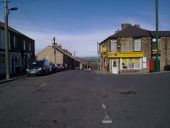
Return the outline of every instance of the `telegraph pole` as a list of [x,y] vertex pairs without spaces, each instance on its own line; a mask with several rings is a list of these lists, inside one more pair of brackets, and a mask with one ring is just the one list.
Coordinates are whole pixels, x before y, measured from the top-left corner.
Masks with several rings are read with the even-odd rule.
[[8,16],[9,12],[8,5],[9,1],[7,0],[5,0],[3,1],[5,6],[4,7],[4,18],[5,22],[4,20],[5,24],[5,63],[6,67],[5,65],[6,69],[6,79],[9,80],[10,79],[10,75],[9,68],[10,67],[9,64],[9,39],[8,35],[9,37],[8,32]]
[[5,26],[5,63],[6,67],[5,65],[6,73],[6,79],[9,80],[10,78],[10,73],[9,58],[9,42],[8,27],[8,19],[9,11],[14,11],[18,9],[19,8],[15,7],[9,9],[8,6],[9,0],[3,0],[4,6],[4,20],[5,24],[4,22]]
[[159,64],[160,66],[159,55],[158,56],[159,49],[158,51],[159,47],[159,38],[158,40],[159,36],[158,33],[159,23],[158,10],[158,0],[155,0],[155,7],[156,21],[156,49],[157,47],[156,56],[156,69],[157,73],[160,69],[158,68],[160,67]]

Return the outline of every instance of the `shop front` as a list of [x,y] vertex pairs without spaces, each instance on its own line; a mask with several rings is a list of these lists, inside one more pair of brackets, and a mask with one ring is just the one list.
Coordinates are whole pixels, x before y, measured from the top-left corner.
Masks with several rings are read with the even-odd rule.
[[109,70],[110,74],[117,74],[127,72],[139,71],[142,70],[143,63],[143,59],[144,53],[142,52],[108,52],[107,55],[107,57],[110,61],[109,66]]

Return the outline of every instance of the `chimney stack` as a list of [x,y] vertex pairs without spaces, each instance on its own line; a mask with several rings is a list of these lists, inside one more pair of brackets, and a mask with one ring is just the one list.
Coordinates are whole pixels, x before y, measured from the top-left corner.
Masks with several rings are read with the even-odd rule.
[[123,23],[122,25],[122,29],[124,29],[131,26],[131,24],[129,23]]
[[58,43],[52,43],[52,46],[56,48],[58,47]]
[[140,24],[135,24],[134,27],[140,28]]

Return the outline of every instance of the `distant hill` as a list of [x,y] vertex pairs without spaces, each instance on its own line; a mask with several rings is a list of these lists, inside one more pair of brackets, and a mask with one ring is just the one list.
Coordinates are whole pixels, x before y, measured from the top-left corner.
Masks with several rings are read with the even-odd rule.
[[89,63],[92,67],[93,68],[97,69],[98,65],[98,57],[80,57],[80,59],[85,61]]

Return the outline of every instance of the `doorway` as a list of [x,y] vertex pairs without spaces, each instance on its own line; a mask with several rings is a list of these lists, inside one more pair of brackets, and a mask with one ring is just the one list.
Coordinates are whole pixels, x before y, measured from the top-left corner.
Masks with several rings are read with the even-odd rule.
[[119,72],[119,61],[118,60],[120,59],[111,59],[111,74],[118,74]]

